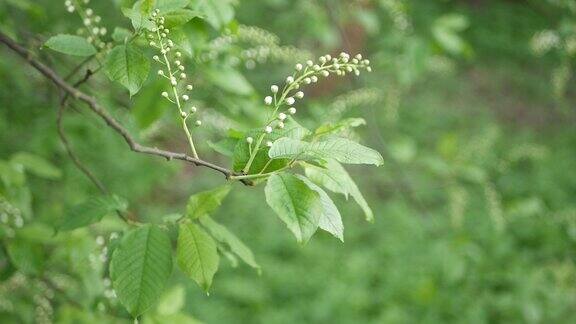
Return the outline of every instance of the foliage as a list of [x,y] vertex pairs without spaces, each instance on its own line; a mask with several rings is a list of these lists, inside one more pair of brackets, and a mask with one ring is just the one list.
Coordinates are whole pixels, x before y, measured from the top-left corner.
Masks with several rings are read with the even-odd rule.
[[[77,89],[97,101],[107,119],[76,94],[62,92],[2,44],[0,112],[0,323],[127,323],[135,320],[147,323],[255,323],[539,322],[568,323],[574,321],[574,255],[576,212],[573,196],[576,184],[571,80],[573,1],[458,1],[162,0],[50,1],[8,1],[0,3],[0,31],[26,47],[32,54],[24,58],[44,63]],[[126,136],[139,144],[126,146]],[[123,127],[119,137],[114,121]]]

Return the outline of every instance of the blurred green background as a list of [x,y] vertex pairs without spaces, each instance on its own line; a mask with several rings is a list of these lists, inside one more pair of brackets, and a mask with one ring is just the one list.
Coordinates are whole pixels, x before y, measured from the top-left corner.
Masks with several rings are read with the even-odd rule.
[[[246,188],[238,184],[214,217],[225,224],[252,248],[262,268],[261,275],[246,266],[223,262],[209,296],[178,272],[158,307],[143,320],[152,323],[478,323],[574,323],[576,319],[576,143],[573,63],[576,52],[576,1],[566,0],[256,0],[222,1],[230,20],[219,29],[208,21],[194,20],[184,28],[196,90],[193,99],[203,109],[205,126],[198,133],[201,155],[226,165],[228,160],[207,145],[224,137],[228,128],[246,129],[262,120],[261,103],[271,84],[280,83],[298,61],[328,53],[359,52],[371,60],[374,72],[357,78],[329,80],[308,91],[298,121],[308,126],[343,117],[363,117],[368,123],[348,134],[383,153],[385,165],[379,168],[349,167],[375,214],[375,224],[365,223],[361,210],[352,202],[336,196],[345,223],[345,244],[322,232],[300,247],[265,202],[262,187]],[[0,47],[0,240],[0,323],[97,323],[130,321],[107,287],[102,249],[95,240],[124,228],[112,215],[91,228],[53,235],[53,225],[68,207],[98,192],[71,163],[58,139],[55,121],[59,94],[50,84],[4,47]],[[188,195],[223,183],[222,177],[210,171],[131,153],[121,139],[80,104],[73,104],[64,122],[77,154],[112,191],[130,201],[130,210],[141,219],[156,223],[184,209]],[[158,94],[159,86],[152,77],[141,93],[132,98],[100,74],[82,89],[96,94],[143,142],[182,151],[186,145],[173,126],[176,120]],[[44,40],[57,33],[74,33],[81,23],[75,15],[65,14],[63,1],[0,1],[0,29],[38,53],[39,57],[65,76],[78,62],[39,48]],[[130,26],[119,9],[132,1],[102,0],[90,4],[109,28]],[[54,164],[23,167],[23,151]],[[235,34],[233,44],[217,40]]]

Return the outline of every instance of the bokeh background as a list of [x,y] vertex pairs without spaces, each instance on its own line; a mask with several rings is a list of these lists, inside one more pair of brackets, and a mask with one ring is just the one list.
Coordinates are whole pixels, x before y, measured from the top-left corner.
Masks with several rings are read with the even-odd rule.
[[[214,217],[229,227],[253,249],[263,273],[224,260],[209,296],[178,272],[158,307],[143,319],[151,323],[539,323],[574,323],[576,319],[576,142],[573,64],[576,51],[576,1],[568,0],[222,0],[231,21],[219,29],[209,22],[196,20],[186,25],[182,43],[186,46],[196,89],[192,100],[202,108],[205,126],[195,136],[204,140],[199,149],[204,157],[226,164],[228,159],[211,148],[231,128],[244,129],[258,124],[265,117],[261,103],[271,84],[281,82],[297,62],[329,53],[361,53],[371,60],[374,72],[355,78],[332,79],[308,90],[297,120],[310,127],[334,118],[361,117],[368,123],[348,133],[381,152],[386,162],[381,168],[353,167],[348,168],[376,214],[374,224],[366,223],[358,205],[334,196],[345,220],[345,244],[322,232],[301,247],[265,203],[262,187],[246,188],[238,184]],[[0,323],[37,323],[40,319],[61,323],[130,322],[116,300],[107,293],[105,263],[95,238],[122,230],[123,226],[112,215],[93,227],[53,236],[53,227],[67,207],[97,193],[97,189],[73,166],[57,137],[55,121],[59,92],[4,47],[0,47],[0,236]],[[223,183],[221,176],[207,170],[131,153],[122,140],[77,102],[65,117],[65,125],[77,154],[111,191],[129,200],[131,212],[141,219],[158,223],[183,211],[188,195]],[[139,94],[132,98],[101,74],[83,88],[103,101],[143,142],[182,151],[187,146],[175,127],[175,115],[158,95],[160,87],[153,77]],[[81,24],[77,16],[66,14],[62,1],[0,1],[0,29],[38,53],[38,57],[65,75],[79,62],[39,48],[43,41],[56,33],[74,32]],[[130,26],[119,9],[132,1],[99,0],[90,4],[109,28]],[[13,161],[25,151],[55,165],[26,172]]]

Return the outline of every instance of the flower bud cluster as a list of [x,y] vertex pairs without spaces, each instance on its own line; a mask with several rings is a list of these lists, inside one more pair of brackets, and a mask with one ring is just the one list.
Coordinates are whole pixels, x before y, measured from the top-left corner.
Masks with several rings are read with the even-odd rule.
[[[248,138],[246,139],[250,145],[251,156],[243,170],[245,172],[250,169],[251,164],[266,136],[272,132],[274,128],[283,129],[287,118],[296,114],[297,110],[295,106],[298,100],[303,100],[305,93],[300,88],[313,83],[317,83],[321,78],[329,77],[331,75],[344,76],[350,73],[357,75],[363,70],[371,72],[370,61],[363,58],[361,54],[358,54],[353,57],[344,52],[333,58],[330,54],[319,57],[318,62],[310,60],[295,65],[293,74],[287,77],[284,85],[281,91],[279,86],[273,85],[269,88],[272,94],[264,98],[264,105],[272,107],[273,110],[268,121],[263,128],[263,132],[258,139],[253,150],[251,144],[254,139]],[[265,141],[266,147],[273,144],[269,141]]]
[[301,60],[309,59],[312,55],[308,52],[291,46],[281,46],[277,36],[265,30],[251,26],[240,25],[237,31],[233,34],[229,31],[224,35],[213,40],[208,46],[208,51],[200,56],[199,61],[204,62],[213,61],[226,54],[233,56],[228,63],[235,66],[243,62],[247,68],[254,68],[257,63],[264,63],[268,61],[291,63]]
[[369,106],[373,105],[383,100],[384,98],[382,94],[378,89],[370,88],[360,89],[351,91],[338,96],[330,105],[328,110],[329,110],[330,119],[335,120],[339,119],[350,109],[354,107],[358,107]]
[[23,227],[24,223],[21,211],[7,200],[0,195],[0,226],[4,227],[4,230],[7,236],[14,236],[14,230]]
[[[171,91],[163,91],[160,95],[177,106],[181,118],[185,120],[197,112],[197,108],[193,106],[186,110],[184,104],[190,100],[189,92],[195,88],[187,82],[188,76],[185,71],[186,69],[182,61],[183,60],[182,53],[175,49],[176,45],[170,37],[170,30],[165,27],[165,18],[159,15],[159,10],[157,9],[152,13],[151,20],[156,25],[148,35],[149,45],[160,52],[153,56],[153,60],[160,64],[161,68],[157,72],[158,75],[165,78],[169,83]],[[198,119],[194,125],[199,126],[203,123]]]
[[90,0],[66,0],[64,3],[67,11],[71,13],[77,12],[82,20],[84,28],[77,31],[78,35],[86,35],[86,40],[90,43],[101,49],[109,48],[113,45],[102,40],[102,39],[107,33],[107,29],[101,26],[101,17],[94,14],[94,10],[91,8],[82,8],[80,1],[85,5],[89,4]]

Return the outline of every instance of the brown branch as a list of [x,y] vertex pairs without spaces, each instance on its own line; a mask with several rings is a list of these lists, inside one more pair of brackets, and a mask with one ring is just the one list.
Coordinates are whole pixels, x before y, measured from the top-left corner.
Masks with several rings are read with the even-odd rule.
[[[163,157],[169,161],[174,159],[188,162],[198,166],[203,166],[221,173],[228,179],[232,176],[240,174],[228,169],[204,160],[195,158],[183,153],[178,153],[145,146],[138,143],[120,123],[113,117],[109,114],[107,110],[98,103],[96,99],[77,89],[65,81],[53,70],[32,57],[31,53],[2,32],[0,32],[0,42],[4,44],[23,58],[33,67],[67,94],[87,104],[90,109],[104,120],[106,124],[119,134],[121,135],[132,151],[145,154]],[[244,180],[240,181],[246,185],[251,185],[254,183]]]

